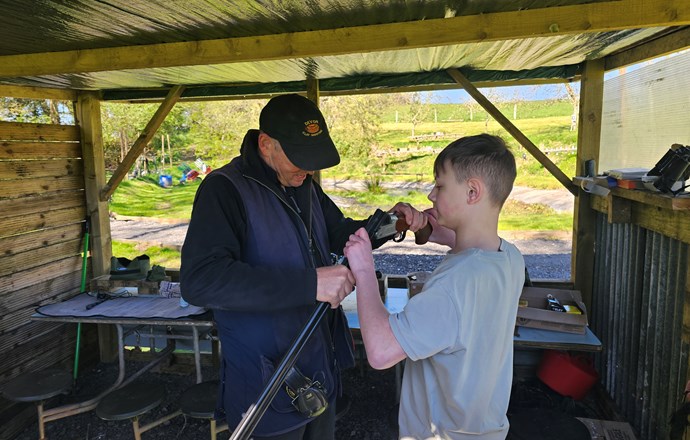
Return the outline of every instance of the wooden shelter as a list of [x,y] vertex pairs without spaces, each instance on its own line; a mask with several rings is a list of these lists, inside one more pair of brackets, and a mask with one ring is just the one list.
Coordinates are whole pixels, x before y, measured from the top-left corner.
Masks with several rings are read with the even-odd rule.
[[[111,251],[108,199],[176,101],[264,97],[287,92],[305,93],[315,100],[322,95],[464,88],[576,197],[571,282],[583,293],[591,313],[591,326],[605,346],[597,365],[603,385],[644,440],[668,437],[668,423],[689,378],[690,324],[690,211],[667,196],[615,189],[609,197],[597,197],[584,192],[482,96],[476,87],[581,81],[577,169],[582,171],[585,161],[599,158],[600,144],[605,72],[690,47],[690,3],[686,0],[555,0],[378,2],[337,0],[248,2],[244,1],[78,0],[69,2],[29,0],[3,3],[0,19],[0,97],[60,100],[74,103],[76,119],[72,125],[0,123],[0,383],[26,371],[72,362],[75,340],[74,329],[30,321],[34,307],[76,295],[80,289],[82,226],[86,217],[91,219],[91,276],[108,273]],[[102,101],[161,102],[160,107],[113,176],[106,181],[101,131],[100,105]],[[0,439],[15,433],[23,420],[34,416],[33,409],[0,400]],[[102,357],[107,357],[110,342],[103,336],[99,340]]]

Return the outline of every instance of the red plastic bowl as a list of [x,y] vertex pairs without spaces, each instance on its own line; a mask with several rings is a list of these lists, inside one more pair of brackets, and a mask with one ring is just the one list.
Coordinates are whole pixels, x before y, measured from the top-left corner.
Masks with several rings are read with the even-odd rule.
[[554,391],[564,396],[568,396],[576,400],[580,400],[585,397],[588,392],[600,377],[587,357],[581,356],[573,356],[566,352],[553,350],[546,350],[543,355],[537,371],[537,377]]

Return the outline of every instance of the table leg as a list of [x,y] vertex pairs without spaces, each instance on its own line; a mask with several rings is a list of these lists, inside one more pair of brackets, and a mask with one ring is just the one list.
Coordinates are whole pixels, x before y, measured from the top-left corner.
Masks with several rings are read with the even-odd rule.
[[118,336],[118,358],[119,368],[118,377],[113,385],[95,397],[89,400],[83,402],[60,406],[43,411],[43,418],[44,422],[52,421],[69,416],[83,413],[91,410],[95,408],[103,397],[112,391],[120,387],[123,383],[125,375],[124,348],[124,335],[122,325],[116,324]]
[[192,326],[193,334],[193,342],[195,363],[196,369],[197,383],[202,383],[201,360],[199,339],[199,332],[196,326]]
[[39,440],[45,440],[45,415],[43,405],[43,401],[39,401],[37,405],[38,420],[39,436]]

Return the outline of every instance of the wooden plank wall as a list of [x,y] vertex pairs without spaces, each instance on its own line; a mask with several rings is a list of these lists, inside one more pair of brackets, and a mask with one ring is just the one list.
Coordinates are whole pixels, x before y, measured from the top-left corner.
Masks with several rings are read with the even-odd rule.
[[[0,384],[24,372],[56,365],[71,371],[75,349],[76,326],[32,322],[30,317],[38,306],[69,298],[80,292],[83,242],[83,228],[86,211],[83,164],[79,130],[78,126],[0,122]],[[0,426],[4,427],[2,437],[13,427],[18,430],[20,425],[16,423],[16,415],[28,413],[35,417],[34,405],[17,405],[0,398]]]

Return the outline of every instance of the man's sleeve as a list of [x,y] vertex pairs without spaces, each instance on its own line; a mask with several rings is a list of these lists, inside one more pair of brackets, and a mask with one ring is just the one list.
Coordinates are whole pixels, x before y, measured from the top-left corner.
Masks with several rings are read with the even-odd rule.
[[292,307],[314,304],[316,295],[316,273],[314,269],[279,269],[267,267],[254,267],[242,261],[242,251],[246,228],[246,214],[237,190],[230,180],[222,176],[208,176],[199,189],[182,252],[181,271],[181,284],[182,294],[189,303],[202,307],[240,311],[256,311],[279,310]]

